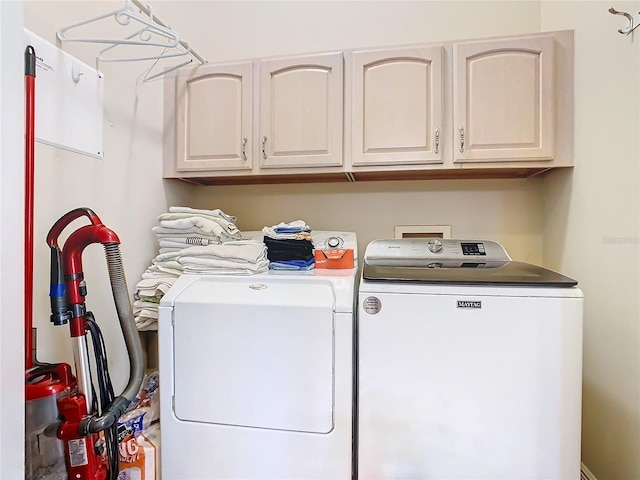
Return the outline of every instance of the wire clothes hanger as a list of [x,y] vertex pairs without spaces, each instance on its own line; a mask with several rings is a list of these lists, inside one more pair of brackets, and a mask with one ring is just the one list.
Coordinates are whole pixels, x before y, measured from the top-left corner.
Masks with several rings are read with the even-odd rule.
[[[132,6],[132,0],[125,0],[125,5],[120,9],[80,22],[62,28],[57,31],[57,37],[60,41],[66,42],[100,43],[117,45],[121,44],[130,45],[142,45],[168,47],[173,47],[179,44],[179,38],[176,33],[154,21],[152,17],[146,18],[137,14]],[[118,24],[125,26],[130,25],[133,21],[145,26],[139,33],[144,32],[166,38],[162,43],[151,41],[150,37],[146,38],[142,37],[135,39],[136,35],[123,39],[87,37],[69,37],[66,32],[104,19],[112,16]]]
[[[190,50],[180,54],[170,54],[165,56],[161,56],[155,59],[154,63],[141,74],[138,78],[137,83],[144,83],[153,80],[166,74],[173,71],[190,64],[194,60],[191,58],[183,62],[176,64],[161,71],[151,74],[156,68],[156,67],[161,68],[160,62],[163,58],[176,57],[174,56],[186,55],[193,52],[190,52]],[[189,48],[188,43],[186,48]]]
[[[143,82],[151,80],[190,63],[196,58],[201,64],[207,61],[196,53],[187,41],[183,39],[155,16],[150,6],[141,4],[138,0],[125,0],[124,6],[117,10],[62,28],[57,31],[57,37],[60,42],[78,42],[102,44],[110,44],[99,52],[97,62],[127,62],[151,60],[155,60],[154,64],[144,72]],[[67,32],[111,17],[122,27],[137,26],[142,27],[124,38],[110,38],[71,36]],[[123,50],[119,48],[117,56],[114,52],[117,47],[129,45],[151,47],[161,47],[160,54],[158,48],[149,50],[145,48],[143,54],[128,56],[122,54]],[[189,56],[189,59],[165,69],[162,72],[150,75],[151,71],[156,67],[165,64],[160,61],[168,58]],[[134,5],[139,9],[140,13],[136,12]],[[136,50],[137,54],[141,50]]]

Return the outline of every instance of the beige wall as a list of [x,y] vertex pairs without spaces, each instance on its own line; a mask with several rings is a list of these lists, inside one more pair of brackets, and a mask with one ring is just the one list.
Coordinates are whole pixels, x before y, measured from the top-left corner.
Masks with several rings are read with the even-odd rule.
[[625,18],[606,13],[609,7],[637,14],[640,9],[640,1],[627,2],[542,2],[542,29],[575,29],[575,168],[573,173],[555,173],[546,179],[544,187],[544,259],[551,266],[570,273],[578,279],[585,295],[583,413],[583,459],[599,480],[640,479],[640,321],[639,308],[640,124],[640,41],[617,32],[625,23]]
[[451,225],[453,237],[491,239],[503,243],[513,258],[538,264],[542,262],[542,201],[537,180],[485,180],[480,181],[421,181],[278,185],[231,187],[198,187],[194,203],[200,208],[221,208],[237,217],[240,230],[260,230],[264,226],[303,218],[313,229],[355,231],[358,236],[360,258],[368,242],[376,238],[393,237],[395,225]]
[[[392,235],[394,225],[408,223],[450,223],[454,235],[501,240],[515,259],[546,264],[578,279],[586,294],[584,459],[600,480],[640,478],[638,388],[640,373],[638,327],[638,113],[639,109],[638,42],[615,32],[623,20],[605,12],[610,5],[599,2],[457,2],[386,2],[152,1],[156,13],[190,41],[210,62],[345,48],[507,35],[568,28],[576,30],[576,170],[531,180],[389,182],[346,184],[227,187],[196,187],[161,180],[162,81],[135,86],[142,64],[105,64],[105,159],[101,161],[38,145],[36,168],[36,239],[43,239],[52,223],[70,208],[89,205],[120,235],[129,285],[134,284],[156,251],[151,231],[156,216],[172,204],[189,203],[196,207],[216,207],[238,216],[239,228],[247,230],[301,217],[316,229],[350,229],[358,232],[361,248],[372,238]],[[105,330],[116,390],[126,382],[127,360],[117,328],[100,246],[89,247],[84,260],[89,292],[87,301]],[[88,2],[26,1],[25,27],[53,42],[55,29],[122,6],[122,2]],[[48,253],[42,241],[36,248],[35,316],[40,332],[40,358],[51,361],[69,359],[68,335],[64,328],[53,328],[48,322]],[[66,50],[93,65],[98,46],[75,44]],[[631,12],[640,10],[639,2],[619,2],[614,6]],[[105,27],[110,35],[118,35],[117,28]]]
[[19,433],[24,431],[24,341],[23,274],[24,244],[22,224],[24,209],[17,208],[24,197],[24,168],[22,168],[24,155],[23,57],[22,50],[13,47],[22,35],[22,5],[18,2],[0,2],[0,246],[0,454],[0,478],[13,479],[22,478],[24,451]]

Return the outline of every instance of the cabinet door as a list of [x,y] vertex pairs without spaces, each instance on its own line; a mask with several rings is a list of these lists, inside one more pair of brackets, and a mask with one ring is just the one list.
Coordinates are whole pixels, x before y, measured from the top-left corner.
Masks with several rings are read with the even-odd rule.
[[352,162],[353,166],[364,165],[423,164],[442,162],[442,135],[442,46],[394,49],[380,51],[361,51],[353,53],[352,78]]
[[261,168],[342,166],[343,88],[343,61],[341,52],[270,60],[261,61],[259,157]]
[[207,65],[179,74],[176,79],[176,125],[177,171],[191,171],[250,170],[252,166],[251,155],[252,143],[252,83],[253,67],[251,61],[228,65]]
[[454,54],[454,154],[456,162],[474,162],[524,160],[551,160],[554,154],[554,44],[553,35],[541,35],[514,39],[466,42],[454,44],[453,50]]

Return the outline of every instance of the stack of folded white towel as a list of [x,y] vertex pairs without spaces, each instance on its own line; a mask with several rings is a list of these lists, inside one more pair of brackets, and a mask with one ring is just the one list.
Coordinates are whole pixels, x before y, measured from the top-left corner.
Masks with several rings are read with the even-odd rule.
[[259,273],[268,270],[269,264],[267,257],[267,248],[263,242],[252,240],[230,241],[220,245],[198,246],[190,247],[179,252],[177,262],[182,268],[184,273],[201,274],[222,274],[249,275]]
[[211,210],[202,210],[185,207],[170,207],[169,212],[162,214],[158,217],[160,225],[152,228],[158,239],[161,254],[178,251],[194,245],[210,245],[223,243],[229,241],[241,239],[241,234],[235,224],[236,217],[226,214],[219,209]]
[[142,280],[136,284],[136,290],[134,296],[133,312],[138,330],[157,330],[158,308],[160,300],[181,274],[216,274],[249,275],[258,273],[268,270],[267,249],[261,240],[243,240],[241,233],[235,225],[236,218],[219,210],[200,210],[187,207],[170,207],[169,212],[161,214],[158,218],[160,225],[153,228],[159,243],[159,253],[142,275]]
[[[153,330],[157,330],[158,308],[160,300],[173,284],[178,277],[176,276],[154,276],[145,272],[141,281],[137,283],[133,308],[135,317],[136,326],[139,331]],[[144,278],[146,274],[148,278]]]

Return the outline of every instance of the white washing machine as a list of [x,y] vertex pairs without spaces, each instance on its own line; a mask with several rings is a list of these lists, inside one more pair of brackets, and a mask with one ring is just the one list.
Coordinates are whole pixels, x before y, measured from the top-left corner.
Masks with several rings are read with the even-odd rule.
[[[250,276],[210,275],[182,275],[163,298],[159,310],[159,355],[161,422],[161,472],[163,480],[181,479],[328,479],[350,479],[352,470],[353,394],[353,349],[354,303],[357,279],[357,268],[336,270],[322,269],[307,271],[272,271]],[[340,242],[344,247],[358,249],[354,233],[312,232],[319,244]]]
[[583,297],[574,280],[533,265],[512,261],[501,246],[495,242],[434,239],[396,239],[372,241],[366,249],[359,292],[358,323],[357,470],[360,479],[514,480],[533,479],[541,480],[580,479],[582,339]]

